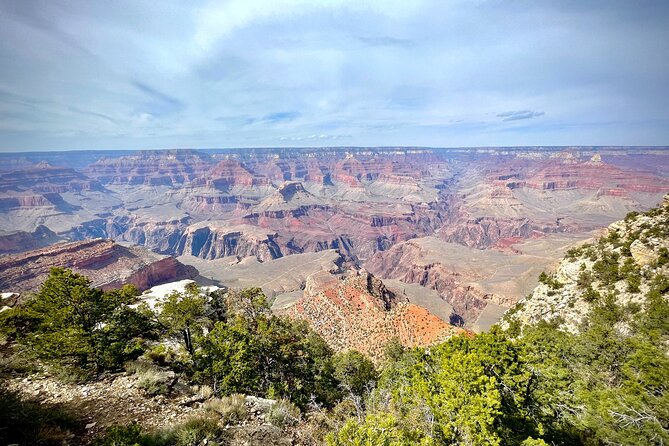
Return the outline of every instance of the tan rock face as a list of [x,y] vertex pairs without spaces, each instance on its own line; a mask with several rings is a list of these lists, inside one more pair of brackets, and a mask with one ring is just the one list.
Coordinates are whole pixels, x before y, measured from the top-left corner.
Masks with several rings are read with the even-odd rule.
[[102,159],[86,168],[86,174],[104,184],[125,184],[157,186],[161,185],[172,186],[186,183],[204,174],[213,164],[213,160],[208,156],[202,153],[190,150],[172,151],[145,151],[135,155]]
[[[518,302],[517,306],[509,311],[502,323],[503,328],[515,321],[525,324],[532,324],[542,321],[560,320],[561,329],[577,333],[586,319],[591,308],[601,298],[591,295],[593,291],[604,297],[615,290],[612,294],[620,305],[634,304],[644,309],[646,295],[651,288],[653,278],[658,274],[669,275],[669,265],[658,264],[661,250],[669,247],[669,200],[664,199],[661,206],[646,213],[630,217],[610,225],[605,238],[572,254],[561,262],[556,272],[551,279],[557,282],[558,286],[539,284],[531,294]],[[594,265],[604,258],[617,259],[620,275],[615,279],[611,279],[598,273]],[[637,273],[637,282],[635,287],[630,286],[629,277],[622,274],[623,268],[629,268],[630,255],[641,273]],[[615,327],[622,332],[629,329],[628,325],[623,324]],[[629,244],[629,254],[622,248]],[[614,242],[610,238],[613,234],[617,234]]]
[[92,285],[104,289],[116,288],[126,284],[132,284],[142,290],[158,284],[197,276],[197,270],[190,266],[185,266],[173,258],[152,253],[140,248],[126,248],[108,240],[97,239],[88,241],[60,244],[19,254],[0,257],[0,290],[15,291],[25,294],[37,290],[48,276],[50,269],[54,267],[69,268],[76,272],[88,276],[92,281]]
[[644,266],[649,265],[655,262],[659,257],[659,253],[654,250],[639,240],[635,240],[630,246],[630,251],[633,258],[636,263],[640,266]]

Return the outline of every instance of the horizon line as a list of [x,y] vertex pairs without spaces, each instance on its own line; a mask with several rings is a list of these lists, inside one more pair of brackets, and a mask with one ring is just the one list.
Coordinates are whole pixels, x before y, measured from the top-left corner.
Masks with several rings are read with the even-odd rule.
[[0,151],[0,156],[14,154],[37,154],[83,152],[122,152],[181,151],[201,151],[224,150],[236,151],[245,150],[343,150],[351,149],[400,150],[479,150],[502,149],[510,150],[529,149],[544,149],[548,150],[561,149],[600,149],[615,150],[634,149],[669,150],[669,145],[580,145],[572,144],[570,145],[522,145],[500,146],[413,146],[409,145],[399,146],[390,145],[376,146],[355,145],[333,146],[257,146],[235,147],[172,147],[150,148],[110,148],[88,149],[44,149],[13,151]]

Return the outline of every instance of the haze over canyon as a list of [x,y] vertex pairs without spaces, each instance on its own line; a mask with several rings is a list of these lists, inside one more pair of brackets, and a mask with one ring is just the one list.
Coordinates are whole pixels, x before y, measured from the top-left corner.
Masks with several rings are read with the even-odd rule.
[[[657,205],[669,190],[669,159],[666,147],[517,147],[444,149],[399,147],[353,148],[57,152],[0,154],[0,288],[6,293],[34,291],[48,273],[48,265],[70,267],[89,276],[97,286],[132,283],[144,290],[160,283],[196,277],[197,282],[235,288],[260,286],[279,312],[307,319],[317,326],[344,317],[337,326],[358,330],[361,323],[352,306],[367,305],[334,300],[330,310],[313,300],[350,285],[367,296],[387,296],[380,305],[378,327],[389,338],[387,326],[413,325],[411,334],[398,335],[436,340],[451,325],[477,331],[488,329],[511,306],[534,289],[540,271],[552,269],[568,248],[584,241],[629,212],[645,210]],[[374,336],[351,334],[344,344],[355,345]],[[396,302],[413,306],[395,310]],[[356,284],[368,276],[369,285]]]

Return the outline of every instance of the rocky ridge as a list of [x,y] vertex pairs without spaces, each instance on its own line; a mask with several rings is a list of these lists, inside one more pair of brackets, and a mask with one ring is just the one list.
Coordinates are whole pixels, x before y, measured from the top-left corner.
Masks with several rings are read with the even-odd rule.
[[96,239],[79,242],[57,244],[49,247],[18,254],[0,257],[0,290],[25,294],[35,291],[47,277],[51,268],[56,267],[69,268],[90,278],[93,286],[105,289],[117,288],[127,283],[132,284],[141,290],[145,290],[157,284],[196,277],[198,273],[194,267],[183,265],[174,258],[153,253],[140,248],[128,248],[117,244],[110,240]]
[[352,273],[348,276],[339,277],[323,271],[310,276],[307,280],[303,296],[287,309],[278,313],[284,313],[293,318],[307,320],[335,351],[357,350],[377,361],[382,360],[384,347],[391,338],[398,338],[404,346],[424,346],[439,342],[464,331],[449,324],[418,305],[409,303],[406,297],[394,294],[385,287],[382,281],[364,270]]
[[625,307],[636,306],[644,308],[647,294],[655,284],[656,278],[669,276],[669,194],[659,207],[642,214],[631,213],[623,220],[609,225],[606,235],[593,244],[587,244],[569,251],[555,273],[540,277],[541,282],[532,293],[507,312],[501,324],[504,329],[515,323],[532,324],[542,321],[556,321],[565,330],[577,333],[593,305],[601,304],[606,298],[613,298],[618,305]]
[[214,163],[209,156],[193,150],[169,150],[167,151],[142,151],[135,155],[124,156],[117,158],[104,158],[92,164],[85,169],[86,174],[104,184],[115,184],[148,185],[152,186],[165,185],[169,186],[181,184],[191,181],[203,174]]
[[22,252],[47,246],[63,240],[55,234],[55,233],[45,226],[41,225],[31,232],[22,231],[0,232],[0,255],[10,253],[15,253]]

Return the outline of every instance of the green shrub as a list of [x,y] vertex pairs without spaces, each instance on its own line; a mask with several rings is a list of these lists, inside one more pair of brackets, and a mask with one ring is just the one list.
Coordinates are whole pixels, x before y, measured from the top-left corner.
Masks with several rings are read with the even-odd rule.
[[134,422],[126,426],[118,425],[112,426],[106,429],[102,437],[93,442],[94,446],[128,446],[141,445],[143,442],[142,429],[140,425]]
[[588,286],[582,295],[582,296],[585,301],[590,303],[595,302],[601,300],[602,295],[591,286]]
[[73,373],[90,377],[101,371],[119,369],[125,361],[138,357],[142,352],[142,341],[155,335],[154,327],[147,316],[130,308],[126,304],[135,301],[137,290],[133,287],[126,286],[121,289],[104,292],[91,287],[90,280],[69,270],[54,267],[36,296],[19,307],[2,313],[0,323],[4,332],[37,358],[62,369],[71,368]]
[[593,266],[593,270],[595,277],[605,285],[609,285],[613,284],[621,279],[618,262],[619,256],[617,253],[603,253],[600,259],[595,262]]
[[626,222],[630,222],[634,220],[638,216],[640,215],[639,212],[635,211],[631,211],[633,212],[629,212],[624,218],[625,223]]
[[148,396],[164,395],[168,394],[170,390],[170,385],[172,380],[168,373],[158,370],[149,370],[142,372],[138,375],[137,388],[142,389]]
[[591,272],[589,271],[581,271],[578,276],[576,284],[579,289],[586,289],[592,285],[593,280],[593,276]]
[[[221,394],[241,393],[272,398],[286,397],[301,407],[306,407],[313,397],[317,403],[332,405],[338,397],[338,385],[333,373],[332,351],[321,337],[304,322],[271,315],[264,296],[257,296],[252,293],[241,293],[241,298],[234,301],[234,309],[227,312],[232,315],[228,320],[216,322],[208,334],[200,338],[200,345],[195,357],[196,378],[199,382],[209,384]],[[252,292],[261,293],[258,289]]]
[[113,425],[106,429],[102,436],[93,441],[93,446],[173,446],[177,443],[174,434],[170,430],[155,432],[144,432],[141,426],[137,422],[133,422],[127,425]]
[[639,293],[640,291],[641,278],[640,275],[630,275],[627,279],[627,288],[628,292],[633,293]]
[[571,260],[575,260],[581,256],[584,250],[583,247],[574,247],[569,249],[568,249],[565,254],[565,258]]
[[378,374],[372,362],[358,351],[353,350],[335,355],[334,360],[334,373],[335,377],[339,382],[342,389],[345,393],[349,392],[358,396],[364,396],[374,385],[378,378]]
[[564,284],[560,283],[558,280],[551,276],[550,276],[544,272],[542,272],[539,276],[539,282],[549,286],[550,289],[554,290],[558,290],[562,288],[563,288]]
[[266,420],[275,426],[281,428],[294,425],[298,423],[300,419],[300,409],[287,399],[280,399],[271,406],[266,416]]
[[170,436],[174,437],[176,446],[195,446],[217,438],[222,434],[222,428],[219,426],[217,418],[211,414],[193,416],[182,424],[177,426],[170,431]]
[[169,393],[175,380],[174,372],[160,368],[150,362],[139,360],[127,362],[124,367],[129,373],[133,373],[137,381],[136,387],[142,390],[149,396],[164,395]]

